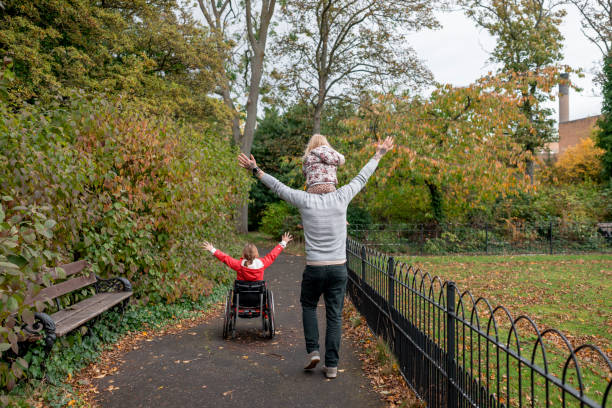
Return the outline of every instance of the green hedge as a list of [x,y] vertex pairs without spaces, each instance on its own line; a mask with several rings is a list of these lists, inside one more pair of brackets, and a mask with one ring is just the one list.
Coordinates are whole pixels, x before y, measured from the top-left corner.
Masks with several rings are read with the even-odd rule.
[[260,230],[275,237],[279,237],[285,232],[290,232],[297,239],[303,239],[303,231],[301,227],[301,218],[297,209],[283,201],[266,204],[260,223]]
[[94,271],[102,277],[125,276],[133,282],[137,298],[144,302],[173,301],[184,296],[194,299],[210,291],[218,282],[226,282],[230,276],[220,264],[211,262],[198,244],[205,238],[225,247],[232,247],[237,206],[247,198],[250,180],[234,163],[237,152],[226,137],[215,134],[207,128],[150,115],[136,103],[120,99],[87,99],[74,94],[70,103],[44,109],[32,105],[16,113],[0,101],[0,207],[0,338],[0,387],[12,387],[25,368],[23,360],[6,359],[6,353],[15,352],[22,322],[31,321],[33,309],[22,304],[27,292],[34,293],[41,288],[33,283],[39,276],[42,265],[50,266],[79,259],[87,259],[92,263]]

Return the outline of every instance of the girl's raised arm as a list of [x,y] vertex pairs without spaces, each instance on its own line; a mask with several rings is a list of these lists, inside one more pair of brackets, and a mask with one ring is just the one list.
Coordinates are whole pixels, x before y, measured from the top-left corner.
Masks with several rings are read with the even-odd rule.
[[287,232],[285,232],[282,237],[282,241],[272,250],[264,257],[261,259],[264,265],[264,269],[271,265],[286,246],[293,238],[292,235]]
[[321,148],[319,151],[319,156],[324,163],[337,166],[342,166],[345,162],[344,156],[329,146],[328,148]]
[[241,265],[240,261],[226,254],[219,250],[214,248],[212,244],[206,241],[204,241],[202,245],[203,249],[204,249],[212,253],[215,257],[228,266],[233,269],[237,271],[240,269]]

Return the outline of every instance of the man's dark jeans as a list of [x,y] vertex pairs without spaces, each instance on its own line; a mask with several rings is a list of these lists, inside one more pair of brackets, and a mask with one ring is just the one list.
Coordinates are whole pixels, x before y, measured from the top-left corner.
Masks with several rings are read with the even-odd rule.
[[324,296],[326,311],[325,363],[326,367],[337,367],[339,358],[339,352],[341,337],[342,310],[347,281],[347,273],[346,264],[338,265],[315,266],[307,265],[303,274],[300,299],[302,305],[304,330],[307,352],[309,353],[315,350],[319,350],[319,336],[316,309],[320,296]]

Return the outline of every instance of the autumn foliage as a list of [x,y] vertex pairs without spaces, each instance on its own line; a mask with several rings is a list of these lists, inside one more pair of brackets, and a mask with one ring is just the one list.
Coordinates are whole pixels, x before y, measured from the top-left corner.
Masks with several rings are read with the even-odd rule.
[[589,137],[581,140],[577,145],[570,147],[560,155],[557,161],[554,165],[554,173],[559,180],[563,182],[597,181],[601,177],[602,171],[602,157],[605,152],[602,148],[596,147],[593,139]]
[[359,147],[347,160],[349,172],[344,173],[345,179],[372,154],[371,143],[389,134],[396,137],[397,151],[383,159],[370,187],[358,199],[372,211],[375,218],[393,221],[441,221],[445,219],[459,220],[468,218],[489,207],[497,199],[528,189],[524,166],[527,155],[513,136],[513,129],[529,126],[519,109],[520,97],[506,91],[501,82],[497,83],[488,78],[471,86],[461,88],[442,86],[435,90],[429,99],[406,96],[378,96],[362,109],[360,117],[350,120],[350,143]]

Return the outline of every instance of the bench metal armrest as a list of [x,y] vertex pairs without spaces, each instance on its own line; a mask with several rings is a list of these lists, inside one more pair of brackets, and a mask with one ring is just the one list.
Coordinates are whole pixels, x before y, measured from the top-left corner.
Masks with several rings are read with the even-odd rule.
[[94,286],[96,293],[115,292],[120,292],[122,291],[127,292],[132,291],[132,286],[129,280],[125,278],[121,277],[115,277],[107,279],[100,279],[99,276]]
[[41,338],[45,341],[45,350],[47,353],[51,350],[56,339],[56,326],[54,321],[48,314],[41,312],[35,312],[35,321],[33,325],[26,325],[22,328],[28,337]]

